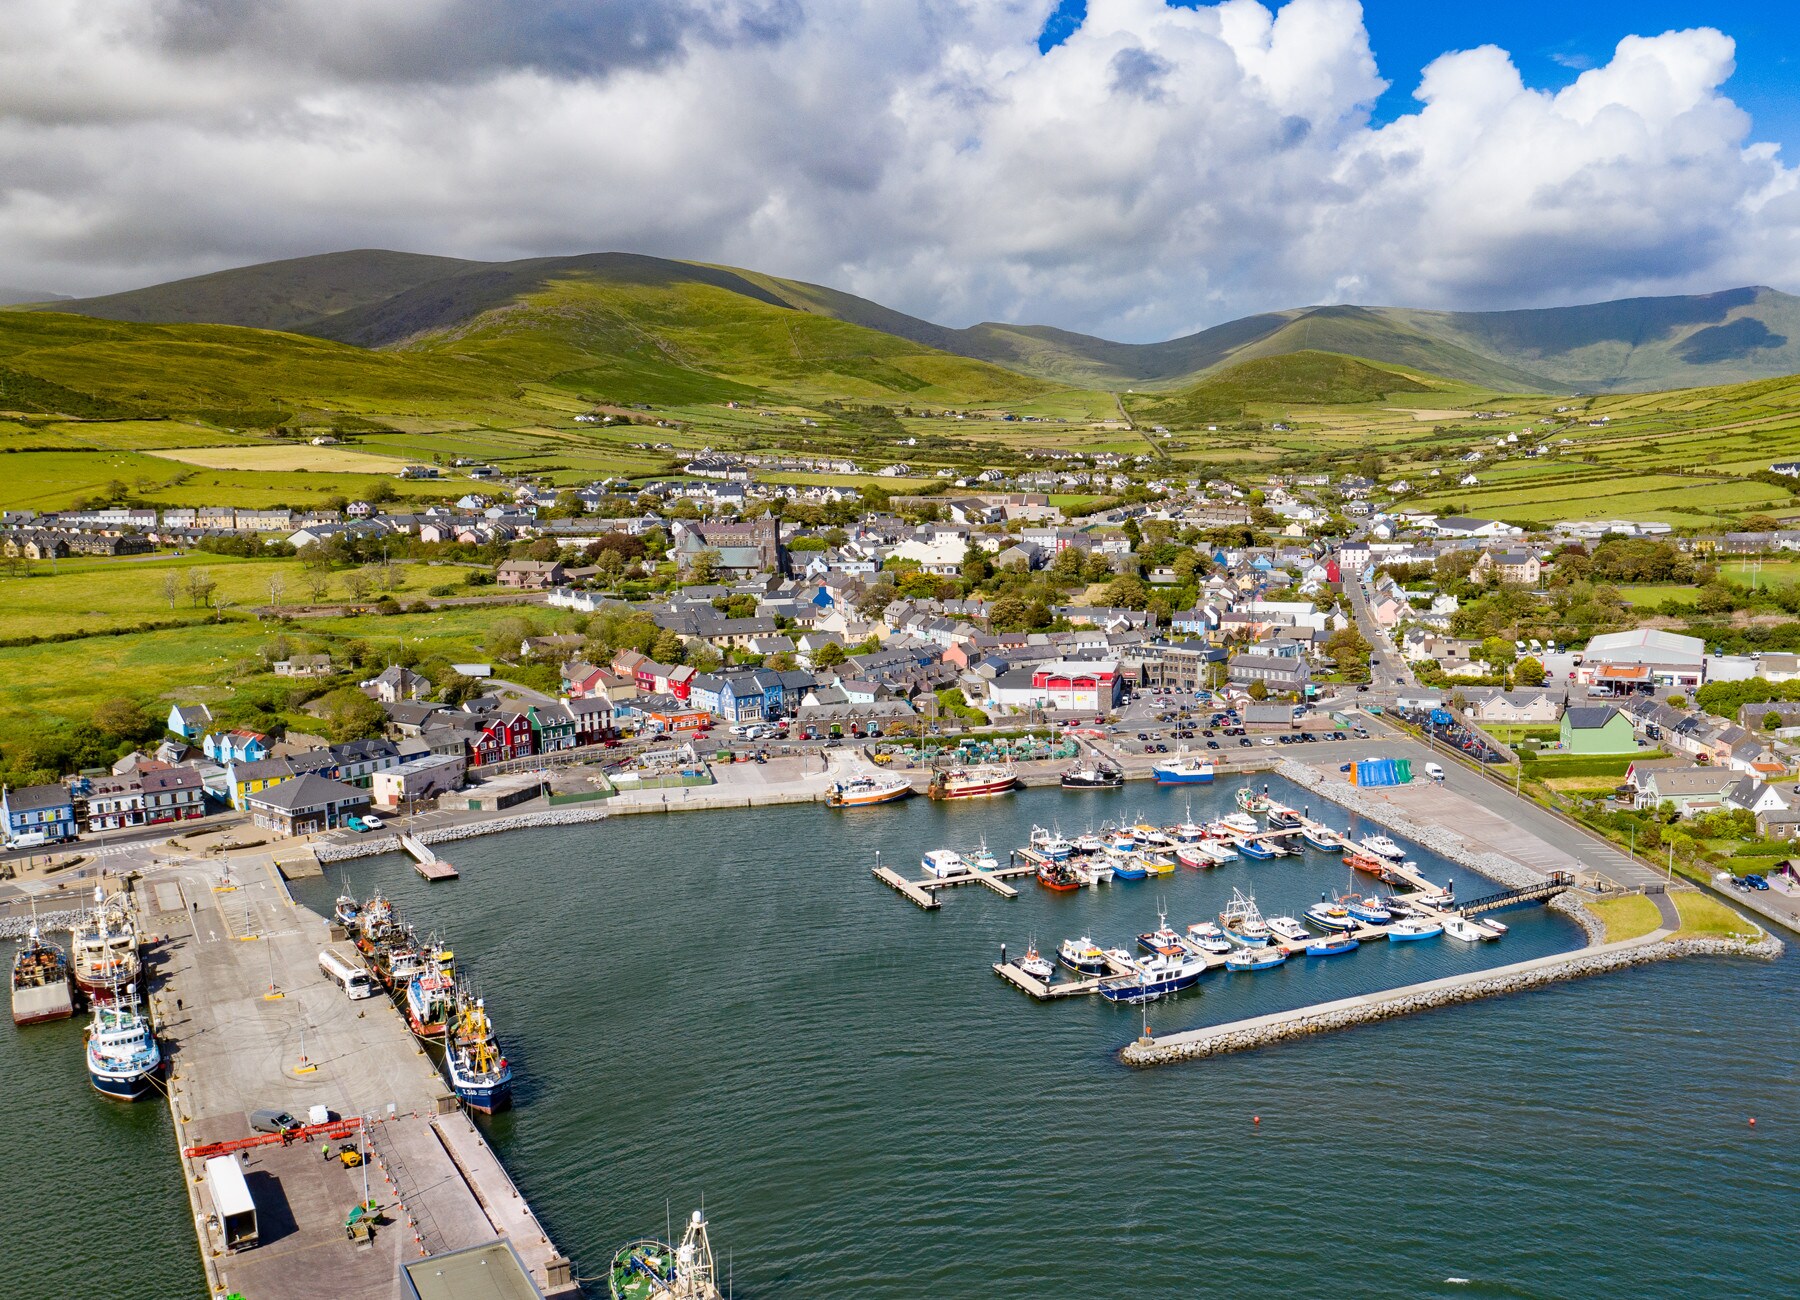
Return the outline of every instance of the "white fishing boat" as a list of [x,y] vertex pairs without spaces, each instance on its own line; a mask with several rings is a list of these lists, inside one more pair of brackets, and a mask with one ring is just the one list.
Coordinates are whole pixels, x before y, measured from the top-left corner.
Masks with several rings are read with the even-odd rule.
[[1232,900],[1219,915],[1219,923],[1225,934],[1238,943],[1253,946],[1267,945],[1270,938],[1269,927],[1257,907],[1254,897],[1234,888]]
[[1405,862],[1405,851],[1394,841],[1385,835],[1373,834],[1362,838],[1359,842],[1359,846],[1371,855],[1398,864]]
[[976,850],[972,854],[963,855],[965,863],[977,870],[987,871],[996,870],[1001,866],[998,858],[988,847],[983,839]]
[[1199,922],[1188,925],[1186,939],[1189,945],[1209,954],[1219,955],[1234,952],[1234,946],[1217,926],[1210,922]]
[[1046,984],[1054,978],[1055,972],[1054,965],[1040,954],[1034,939],[1029,942],[1026,954],[1018,963],[1020,970]]
[[1266,918],[1266,923],[1270,931],[1275,937],[1292,942],[1303,942],[1311,939],[1312,935],[1299,921],[1292,917],[1283,915]]
[[1076,837],[1073,842],[1076,853],[1092,855],[1101,853],[1106,847],[1104,841],[1091,830]]
[[1090,975],[1105,974],[1109,968],[1106,954],[1086,935],[1076,939],[1066,939],[1059,947],[1058,960],[1067,968],[1079,974]]

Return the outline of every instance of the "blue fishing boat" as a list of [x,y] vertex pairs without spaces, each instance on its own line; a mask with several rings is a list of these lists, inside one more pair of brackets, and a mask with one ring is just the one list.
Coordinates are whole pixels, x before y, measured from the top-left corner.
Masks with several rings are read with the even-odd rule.
[[1259,860],[1266,860],[1274,858],[1277,854],[1272,846],[1266,842],[1259,840],[1248,839],[1243,841],[1237,846],[1238,850],[1243,856]]
[[1223,964],[1231,971],[1256,971],[1280,966],[1286,962],[1288,954],[1285,949],[1275,946],[1238,948],[1227,955]]
[[1342,841],[1334,832],[1321,828],[1308,826],[1302,829],[1302,838],[1312,848],[1325,852],[1341,852],[1344,846]]
[[1414,918],[1395,922],[1388,928],[1386,936],[1390,942],[1418,941],[1437,937],[1444,933],[1443,926],[1435,921]]
[[1144,880],[1148,874],[1147,870],[1136,854],[1120,854],[1108,858],[1116,880]]
[[1378,925],[1386,924],[1393,919],[1392,914],[1376,899],[1363,897],[1352,894],[1347,894],[1339,897],[1337,901],[1343,906],[1352,918],[1360,923]]
[[1270,931],[1253,897],[1234,889],[1232,900],[1219,915],[1218,922],[1226,936],[1237,943],[1249,946],[1264,946],[1270,942]]
[[1166,920],[1166,913],[1159,913],[1159,929],[1137,936],[1138,947],[1148,952],[1170,957],[1186,956],[1187,950],[1183,943],[1181,935],[1168,926]]
[[455,1093],[470,1109],[489,1114],[509,1108],[512,1096],[512,1068],[500,1048],[482,998],[470,996],[459,988],[455,1013],[446,1029],[446,1074]]
[[1181,749],[1171,759],[1154,763],[1152,769],[1155,782],[1160,785],[1195,784],[1209,784],[1213,782],[1215,773],[1214,765],[1210,761]]
[[1332,935],[1316,939],[1307,945],[1305,951],[1309,957],[1327,957],[1340,955],[1356,950],[1360,945],[1360,941],[1346,935]]
[[1137,968],[1133,973],[1112,978],[1101,983],[1099,991],[1109,1001],[1124,1003],[1138,1003],[1169,995],[1194,986],[1206,969],[1205,960],[1198,956],[1169,957],[1157,954],[1136,963]]
[[88,1072],[93,1086],[104,1095],[125,1101],[136,1101],[149,1094],[162,1063],[162,1057],[148,1018],[140,1012],[136,995],[134,991],[120,1001],[94,1004],[92,1021],[86,1032],[85,1052]]
[[1325,929],[1336,931],[1346,931],[1355,929],[1358,923],[1350,916],[1347,909],[1340,904],[1322,900],[1306,909],[1304,915],[1307,920]]

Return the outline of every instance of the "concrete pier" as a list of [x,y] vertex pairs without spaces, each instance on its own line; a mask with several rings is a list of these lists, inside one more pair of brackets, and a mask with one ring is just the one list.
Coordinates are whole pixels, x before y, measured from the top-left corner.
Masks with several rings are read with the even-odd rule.
[[182,1156],[203,1260],[214,1291],[266,1296],[393,1300],[402,1261],[507,1237],[545,1295],[573,1294],[570,1266],[553,1246],[393,1004],[383,996],[353,1002],[318,970],[318,955],[330,941],[325,919],[291,901],[268,856],[233,861],[228,884],[215,864],[184,864],[138,887],[138,901],[147,932],[160,937],[152,952],[152,1006],[171,1071],[167,1086],[180,1149],[249,1137],[248,1112],[262,1108],[286,1110],[305,1123],[313,1106],[365,1121],[368,1191],[383,1213],[372,1244],[352,1244],[344,1230],[345,1215],[363,1198],[364,1172],[324,1158],[322,1142],[254,1146],[240,1155],[262,1224],[261,1245],[238,1254],[224,1254],[198,1157]]

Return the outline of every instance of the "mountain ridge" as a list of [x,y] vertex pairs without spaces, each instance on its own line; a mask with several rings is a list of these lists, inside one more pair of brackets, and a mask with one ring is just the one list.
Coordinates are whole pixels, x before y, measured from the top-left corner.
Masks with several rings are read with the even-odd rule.
[[643,296],[680,284],[701,285],[770,308],[826,318],[1048,382],[1080,388],[1179,390],[1243,361],[1302,352],[1327,352],[1410,369],[1500,392],[1633,391],[1747,382],[1800,372],[1800,298],[1760,285],[1702,294],[1639,297],[1560,307],[1478,312],[1336,304],[1258,313],[1159,343],[1121,343],[1052,326],[983,322],[965,327],[944,326],[828,286],[743,269],[619,251],[488,263],[373,248],[262,263],[96,298],[27,307],[145,323],[208,323],[290,331],[379,350],[426,346],[579,280],[593,286],[593,312],[607,313],[606,294]]

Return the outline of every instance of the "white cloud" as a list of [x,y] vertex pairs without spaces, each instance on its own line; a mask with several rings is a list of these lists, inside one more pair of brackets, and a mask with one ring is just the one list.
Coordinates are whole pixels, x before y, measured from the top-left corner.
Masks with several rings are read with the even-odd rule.
[[1092,0],[1083,26],[1045,56],[1035,46],[1051,0],[710,0],[511,4],[204,0],[0,1],[0,281],[92,292],[269,257],[370,245],[491,258],[616,248],[740,264],[834,284],[952,324],[985,318],[1039,321],[1131,338],[1161,337],[1257,309],[1349,298],[1433,306],[1500,306],[1797,279],[1796,180],[1721,90],[1732,68],[1732,41],[1708,28],[1624,40],[1610,59],[1554,95],[1525,87],[1507,55],[1490,47],[1445,55],[1422,72],[1418,112],[1375,128],[1366,113],[1383,83],[1354,0],[1294,0],[1275,11],[1251,0],[1180,10],[1156,0]]

